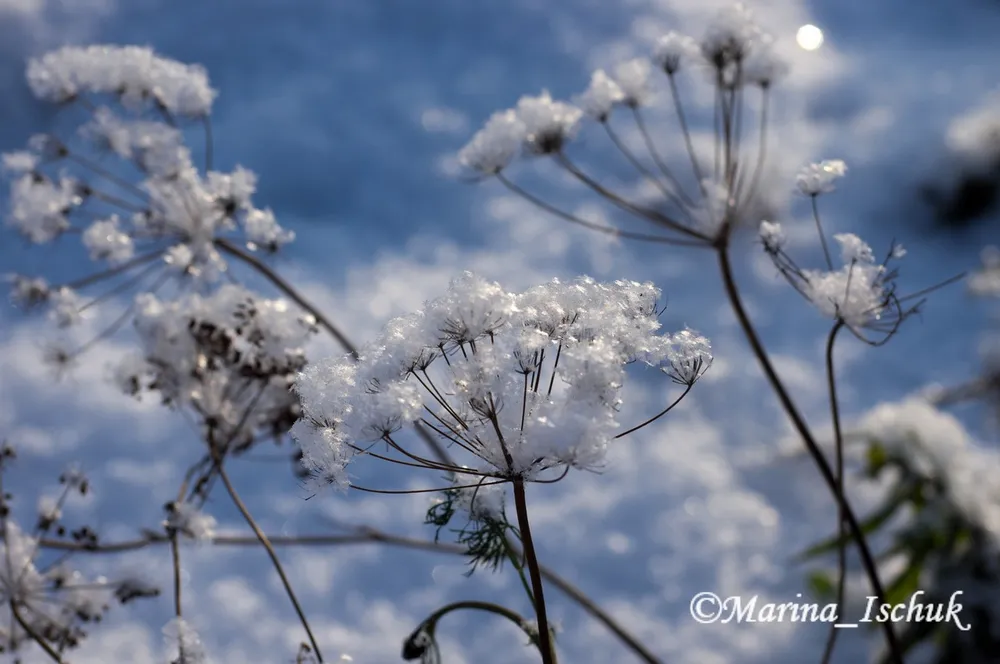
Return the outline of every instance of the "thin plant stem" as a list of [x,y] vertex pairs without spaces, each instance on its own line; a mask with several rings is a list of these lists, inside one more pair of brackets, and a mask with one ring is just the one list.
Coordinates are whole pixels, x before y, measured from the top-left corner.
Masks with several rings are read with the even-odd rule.
[[547,617],[542,580],[532,537],[528,515],[524,482],[523,478],[517,478],[513,480],[513,491],[519,529],[526,563],[528,567],[531,581],[538,629],[539,647],[541,651],[543,664],[555,664],[553,646]]
[[693,383],[690,383],[680,396],[671,403],[663,410],[656,415],[637,425],[613,437],[617,439],[625,436],[650,424],[665,415],[683,400],[693,387]]
[[[421,628],[428,625],[435,626],[438,621],[449,613],[461,610],[476,610],[491,613],[505,618],[516,625],[519,629],[525,633],[541,652],[542,646],[526,626],[526,621],[521,615],[503,606],[490,602],[471,600],[450,603],[438,609],[421,623]],[[553,652],[552,656],[554,661],[555,656]]]
[[676,82],[674,74],[670,73],[668,77],[675,109],[685,142],[687,151],[691,161],[692,168],[702,194],[703,198],[708,198],[705,190],[704,177],[696,154],[694,150],[691,136],[686,119]]
[[308,621],[279,559],[267,536],[259,527],[230,480],[224,465],[220,463],[218,469],[218,476],[222,481],[231,499],[266,551],[276,571],[308,637],[318,662],[322,664],[323,660],[321,653]]
[[[436,553],[446,553],[452,555],[467,555],[467,548],[458,545],[396,535],[368,527],[362,527],[352,534],[287,536],[279,535],[268,535],[268,541],[274,546],[330,546],[353,545],[385,545]],[[544,565],[539,565],[541,576],[580,606],[583,610],[607,628],[645,664],[661,664],[661,660],[654,655],[609,614],[572,583]],[[169,543],[169,538],[159,533],[150,532],[141,538],[116,542],[87,544],[55,539],[40,539],[40,546],[45,549],[77,552],[98,555],[115,555],[143,549],[147,547]],[[259,540],[256,536],[216,535],[205,542],[213,546],[259,546]],[[516,550],[513,543],[509,543],[515,558],[522,558],[521,552]]]
[[833,271],[833,265],[831,256],[822,226],[818,208],[818,195],[811,195],[811,205],[815,224],[821,243],[825,259],[829,270]]
[[58,664],[63,664],[64,661],[58,652],[39,635],[22,616],[13,598],[9,603],[10,610],[14,618],[20,626],[28,635],[33,641],[37,643],[40,647],[52,660]]
[[[725,291],[746,338],[766,377],[813,459],[830,490],[842,509],[852,536],[856,541],[864,568],[873,592],[880,603],[884,603],[885,591],[879,577],[877,567],[864,533],[845,496],[841,495],[837,480],[813,435],[774,368],[744,307],[733,275],[727,246],[723,245],[718,248],[718,258]],[[885,636],[891,660],[896,664],[903,664],[902,652],[891,622],[879,623]]]
[[[847,541],[843,506],[846,501],[844,482],[843,434],[841,424],[834,360],[834,349],[837,336],[845,324],[842,319],[838,319],[827,339],[825,358],[828,392],[834,436],[835,452],[836,476],[840,498],[838,502],[838,579],[836,600],[839,613],[843,611],[846,581],[846,551]],[[835,624],[841,619],[838,615],[838,620],[831,624],[822,660],[822,664],[828,664],[832,656],[839,631]]]
[[498,172],[496,177],[506,188],[535,206],[561,219],[607,235],[629,239],[680,246],[693,246],[702,247],[706,246],[704,242],[689,241],[654,235],[625,231],[612,227],[599,224],[582,219],[560,209],[531,194]]

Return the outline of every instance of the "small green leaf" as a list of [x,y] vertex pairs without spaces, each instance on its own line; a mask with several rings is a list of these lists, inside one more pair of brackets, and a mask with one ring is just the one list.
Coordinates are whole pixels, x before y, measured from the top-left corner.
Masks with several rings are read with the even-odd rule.
[[823,600],[833,600],[836,596],[836,586],[832,573],[822,570],[817,570],[810,573],[807,578],[807,586],[812,594],[818,599]]

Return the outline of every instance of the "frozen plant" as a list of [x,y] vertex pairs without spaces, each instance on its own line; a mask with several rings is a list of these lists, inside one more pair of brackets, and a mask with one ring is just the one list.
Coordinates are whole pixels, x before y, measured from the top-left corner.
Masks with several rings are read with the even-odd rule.
[[[443,511],[432,510],[429,520],[440,528],[448,522],[458,503],[469,505],[471,519],[482,523],[488,532],[471,530],[472,555],[494,561],[505,556],[507,544],[501,503],[477,495],[507,481],[512,484],[517,517],[516,535],[520,537],[532,578],[532,595],[540,627],[538,646],[544,662],[553,661],[543,593],[531,537],[525,494],[525,482],[558,482],[574,468],[600,469],[610,444],[665,415],[684,397],[712,363],[709,341],[688,329],[672,334],[661,333],[657,303],[661,291],[649,283],[626,282],[600,283],[585,277],[565,284],[556,280],[520,293],[509,293],[499,285],[467,273],[452,282],[447,294],[430,301],[417,313],[390,321],[381,335],[361,350],[359,359],[335,357],[308,365],[294,385],[302,401],[302,417],[292,430],[316,484],[367,489],[350,482],[349,467],[366,457],[450,475],[453,479]],[[637,361],[657,369],[684,388],[679,397],[650,419],[624,430],[620,418],[627,364]],[[423,426],[445,442],[460,462],[432,460],[408,448],[397,433],[407,425]]]
[[[633,170],[645,193],[636,195],[610,184],[574,154],[587,127],[560,136],[541,156],[615,213],[655,228],[657,232],[640,232],[586,218],[538,195],[516,178],[514,140],[521,138],[519,156],[539,158],[525,134],[509,134],[503,144],[485,142],[490,125],[473,136],[468,148],[503,159],[504,169],[481,168],[488,159],[462,161],[485,180],[494,180],[508,191],[557,218],[613,237],[671,246],[698,248],[714,255],[727,299],[758,363],[837,504],[837,520],[856,543],[872,595],[886,596],[876,563],[844,490],[833,347],[839,332],[845,329],[874,346],[887,342],[905,319],[918,310],[924,295],[943,284],[904,296],[896,291],[897,272],[888,263],[902,257],[903,250],[894,244],[884,259],[876,258],[868,244],[854,233],[843,232],[833,236],[841,249],[841,259],[835,263],[818,215],[817,197],[832,192],[847,168],[841,159],[812,164],[798,175],[797,188],[811,200],[826,265],[809,270],[790,256],[787,236],[779,221],[760,221],[776,192],[765,191],[770,109],[775,88],[790,69],[779,56],[775,39],[759,26],[752,12],[740,2],[719,12],[699,39],[671,31],[656,41],[649,56],[632,59],[611,68],[612,76],[596,71],[587,90],[575,99],[584,117],[610,140],[608,146]],[[744,304],[734,269],[733,250],[747,239],[744,231],[755,229],[781,274],[833,324],[827,347],[828,389],[839,450],[833,464],[824,454],[792,394],[779,375]],[[670,164],[647,117],[647,108],[668,97],[679,141],[685,146],[684,164]],[[710,88],[703,98],[715,100],[705,113],[694,114],[682,95],[681,77]],[[888,646],[890,662],[901,664],[901,648],[890,623],[880,624]],[[696,147],[696,123],[703,125],[713,140],[708,148]],[[622,138],[621,123],[628,122],[642,150]],[[513,126],[521,118],[519,107],[503,112]],[[837,634],[832,631],[823,661],[831,657]]]

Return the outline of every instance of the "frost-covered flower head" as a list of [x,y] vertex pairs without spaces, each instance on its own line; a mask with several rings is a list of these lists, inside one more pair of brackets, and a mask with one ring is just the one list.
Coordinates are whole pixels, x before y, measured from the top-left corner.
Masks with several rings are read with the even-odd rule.
[[541,155],[559,152],[567,141],[571,140],[576,134],[582,114],[580,109],[566,103],[553,100],[547,90],[537,96],[524,96],[519,100],[516,108],[517,116],[525,128],[524,145],[529,153]]
[[645,58],[636,58],[619,64],[614,70],[614,78],[623,94],[622,103],[630,107],[639,107],[650,101],[653,92],[650,83],[652,68],[650,61]]
[[764,34],[748,8],[743,3],[737,3],[718,13],[701,40],[700,47],[704,58],[719,71],[724,71],[731,67],[742,63],[750,54],[756,45],[764,38]]
[[283,299],[264,299],[236,285],[227,285],[206,296],[195,294],[179,300],[163,301],[152,294],[142,294],[136,301],[135,325],[142,345],[142,353],[125,357],[115,370],[114,380],[126,393],[136,396],[154,392],[164,404],[193,410],[220,445],[228,441],[233,451],[245,449],[260,435],[281,435],[297,417],[297,406],[289,388],[294,376],[305,364],[304,345],[315,330],[311,317],[303,317]]
[[699,54],[699,47],[697,41],[690,37],[671,30],[665,35],[659,38],[654,47],[652,58],[653,62],[668,75],[672,75],[678,71],[685,62],[697,58]]
[[485,175],[493,175],[503,170],[519,155],[526,133],[526,127],[513,108],[493,114],[482,129],[477,132],[470,141],[458,154],[459,161],[467,168]]
[[[70,282],[51,285],[33,276],[13,276],[14,300],[27,305],[49,303],[51,319],[61,328],[77,324],[93,306],[107,299],[144,291],[205,289],[224,274],[233,279],[229,258],[257,271],[261,263],[252,252],[275,251],[295,237],[279,225],[272,212],[253,205],[257,176],[240,166],[227,173],[213,170],[209,114],[215,94],[203,69],[163,58],[144,47],[66,47],[30,61],[26,72],[32,90],[41,101],[74,104],[85,118],[70,137],[33,136],[25,150],[3,155],[3,174],[11,181],[4,224],[36,244],[47,244],[65,236],[78,239],[97,268]],[[205,126],[205,146],[192,150],[184,141],[191,122]],[[114,331],[121,321],[98,334],[95,341]]]
[[[593,71],[588,88],[573,100],[585,117],[601,124],[610,144],[633,169],[638,188],[629,193],[592,170],[603,158],[584,165],[562,147],[574,134],[579,117],[546,96],[525,98],[532,101],[531,113],[510,110],[494,116],[490,124],[476,135],[460,155],[464,164],[484,175],[492,175],[513,194],[557,218],[614,237],[681,246],[724,248],[735,231],[756,224],[768,201],[760,195],[765,179],[770,89],[788,68],[778,57],[773,39],[760,29],[744,6],[739,4],[719,14],[700,41],[671,30],[656,42],[650,55],[621,62],[610,69]],[[548,155],[569,178],[616,212],[623,212],[656,227],[658,232],[650,233],[621,229],[553,204],[501,172],[521,153]],[[686,89],[679,77],[688,68],[712,74],[700,81],[713,87],[714,104],[714,149],[703,149],[695,139],[695,125],[706,122],[703,114],[689,114],[682,92]],[[646,120],[646,108],[664,97],[658,91],[667,88],[673,125],[667,132],[682,139],[687,155],[664,154],[660,129]],[[638,141],[626,140],[609,121],[615,106],[626,106]],[[525,143],[520,151],[514,146],[519,140]]]
[[204,512],[196,505],[188,501],[172,501],[165,506],[167,517],[163,524],[168,532],[175,532],[193,540],[204,541],[210,540],[215,535],[217,522],[215,518]]
[[824,160],[820,162],[809,164],[800,171],[796,178],[797,187],[802,194],[809,196],[816,196],[834,191],[836,181],[845,176],[847,169],[846,163],[841,160]]
[[120,96],[124,102],[133,105],[152,102],[177,115],[197,116],[208,115],[217,92],[211,88],[205,70],[198,65],[186,65],[157,55],[149,48],[135,46],[94,45],[86,47],[64,47],[29,61],[27,76],[32,91],[39,99],[63,104],[86,94],[111,94]]
[[162,630],[168,647],[171,653],[170,664],[210,664],[212,660],[210,659],[200,636],[196,629],[183,618],[175,617],[166,624]]
[[[852,233],[835,234],[832,239],[840,248],[839,261],[835,260],[823,229],[816,198],[819,192],[832,190],[831,181],[847,170],[842,161],[814,163],[798,179],[800,188],[812,197],[812,212],[826,264],[825,270],[800,267],[803,263],[794,259],[785,249],[785,235],[781,224],[765,221],[759,227],[759,236],[764,249],[782,276],[806,299],[824,315],[847,327],[857,337],[874,345],[880,345],[893,336],[905,319],[917,312],[924,301],[922,296],[955,280],[950,280],[914,294],[902,296],[896,290],[897,269],[889,267],[892,261],[903,258],[907,251],[894,242],[883,259],[879,259],[868,244]],[[873,331],[881,337],[873,340],[863,336],[863,330]]]
[[[56,496],[43,496],[39,499],[34,528],[27,532],[16,520],[14,498],[8,493],[0,494],[0,651],[18,656],[39,638],[55,651],[62,652],[79,646],[93,625],[102,619],[113,601],[124,603],[140,597],[155,597],[159,592],[148,585],[139,585],[134,581],[112,581],[102,576],[90,577],[72,568],[65,552],[58,555],[47,553],[40,544],[42,537],[57,542],[69,551],[97,545],[97,534],[87,526],[71,529],[64,525],[64,507],[71,496],[87,493],[89,485],[84,475],[72,470],[61,477],[62,491]],[[13,449],[4,443],[0,448],[0,474],[16,461]]]
[[[638,360],[659,368],[689,388],[703,373],[711,359],[708,341],[688,330],[672,335],[660,333],[656,303],[660,291],[650,284],[621,281],[603,284],[584,277],[568,284],[554,281],[521,293],[508,293],[499,286],[468,273],[452,282],[447,294],[429,302],[416,314],[390,322],[383,334],[365,348],[358,364],[346,358],[333,358],[307,366],[294,386],[302,401],[302,418],[292,430],[303,449],[304,462],[319,482],[349,486],[348,465],[355,459],[372,453],[374,443],[385,444],[384,459],[396,453],[411,461],[418,456],[406,449],[396,433],[406,425],[419,422],[471,464],[449,469],[471,486],[489,486],[491,482],[515,479],[539,480],[549,471],[600,467],[608,446],[620,432],[619,415],[626,364]],[[441,464],[429,463],[428,467],[441,472]]]
[[624,100],[625,95],[620,86],[602,70],[598,69],[592,73],[590,84],[587,89],[575,99],[577,105],[586,115],[599,122],[606,122],[615,106]]

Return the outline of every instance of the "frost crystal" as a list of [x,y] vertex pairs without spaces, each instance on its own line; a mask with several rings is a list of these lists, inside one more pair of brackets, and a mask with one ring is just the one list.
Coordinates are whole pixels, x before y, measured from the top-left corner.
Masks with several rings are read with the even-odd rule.
[[492,115],[483,128],[476,133],[471,140],[458,154],[459,161],[466,167],[487,175],[491,175],[501,172],[520,152],[522,144],[525,139],[526,128],[515,110],[509,109]]
[[763,38],[763,33],[747,7],[740,2],[721,11],[710,25],[700,44],[703,56],[717,68],[722,69],[739,62],[748,56],[756,43]]
[[619,65],[615,68],[614,77],[623,94],[622,103],[633,108],[647,104],[652,94],[650,86],[651,64],[649,60],[642,58],[635,58]]
[[112,263],[121,263],[131,258],[134,253],[134,245],[131,237],[120,230],[120,223],[117,215],[113,215],[106,220],[94,222],[83,234],[83,242],[89,251],[91,259],[97,261],[108,261]]
[[871,320],[877,320],[886,306],[884,277],[886,272],[885,265],[877,264],[870,247],[854,234],[838,234],[833,237],[841,245],[844,267],[835,271],[804,271],[806,281],[805,294],[823,314],[832,318],[840,318],[853,327],[862,327]]
[[806,166],[797,176],[796,180],[799,191],[806,195],[813,196],[834,191],[834,183],[846,174],[847,166],[843,160],[826,160]]
[[619,85],[602,70],[599,69],[593,72],[589,86],[585,92],[578,96],[575,100],[577,104],[586,115],[599,122],[605,122],[609,117],[614,106],[624,100],[625,96]]
[[565,143],[575,136],[582,113],[580,109],[562,102],[554,101],[546,90],[536,97],[525,96],[520,99],[516,108],[517,116],[525,128],[524,145],[530,153],[545,155],[560,151]]
[[162,629],[169,648],[175,653],[171,655],[171,664],[211,664],[198,632],[183,618],[174,618]]
[[667,74],[675,74],[685,62],[699,55],[699,47],[696,41],[691,37],[672,31],[659,38],[654,48],[652,58],[653,62]]
[[292,430],[301,445],[307,466],[318,482],[348,486],[346,466],[375,440],[395,445],[394,433],[405,424],[420,421],[451,444],[465,450],[475,464],[469,472],[502,479],[522,477],[530,480],[555,467],[599,467],[619,426],[618,417],[626,364],[636,360],[660,368],[680,382],[693,383],[712,360],[707,340],[687,330],[672,336],[659,334],[656,304],[659,292],[651,283],[619,282],[603,285],[585,277],[566,284],[554,281],[518,294],[505,292],[500,286],[467,273],[453,282],[447,294],[430,302],[415,315],[391,321],[381,336],[365,347],[357,364],[348,358],[334,358],[311,364],[300,374],[294,386],[302,401],[303,417]]
[[771,251],[779,249],[786,243],[786,237],[780,223],[766,221],[762,221],[759,228],[759,236],[765,247],[765,249]]
[[65,47],[30,61],[27,70],[27,79],[33,93],[40,99],[59,103],[71,100],[84,93],[107,94],[119,94],[125,103],[138,104],[153,100],[171,113],[190,116],[208,115],[217,92],[210,87],[205,70],[199,66],[188,65],[156,55],[151,49],[133,46],[94,45],[86,47]]

